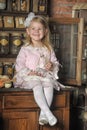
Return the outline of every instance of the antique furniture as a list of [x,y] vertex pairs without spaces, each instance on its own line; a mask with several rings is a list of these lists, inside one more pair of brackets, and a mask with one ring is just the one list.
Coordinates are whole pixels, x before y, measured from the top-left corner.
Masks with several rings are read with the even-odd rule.
[[39,114],[40,109],[39,108],[35,102],[34,99],[32,91],[22,89],[14,88],[7,89],[3,88],[4,89],[0,89],[0,130],[69,130],[69,126],[70,102],[70,90],[66,90],[56,91],[54,93],[54,97],[53,102],[51,108],[51,109],[56,117],[57,117],[58,121],[58,123],[54,126],[50,127],[49,125],[40,126],[38,122]]

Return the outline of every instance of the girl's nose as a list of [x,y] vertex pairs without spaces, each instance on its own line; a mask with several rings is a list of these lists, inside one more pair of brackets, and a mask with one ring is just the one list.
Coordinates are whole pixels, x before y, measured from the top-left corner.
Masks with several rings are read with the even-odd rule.
[[40,31],[38,30],[40,29],[35,29],[36,32]]

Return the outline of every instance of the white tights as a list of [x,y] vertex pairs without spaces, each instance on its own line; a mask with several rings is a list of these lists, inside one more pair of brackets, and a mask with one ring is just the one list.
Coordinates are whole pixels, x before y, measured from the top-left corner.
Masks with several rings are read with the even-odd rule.
[[[39,113],[43,115],[44,113],[48,119],[49,120],[54,117],[54,116],[51,111],[50,108],[51,102],[52,104],[53,94],[53,88],[52,84],[51,84],[48,85],[51,85],[50,87],[46,87],[46,85],[49,86],[47,85],[49,84],[42,84],[39,83],[37,84],[36,85],[33,89],[34,97],[36,102],[40,108],[41,109],[41,113]],[[42,87],[42,85],[45,85],[45,87]]]

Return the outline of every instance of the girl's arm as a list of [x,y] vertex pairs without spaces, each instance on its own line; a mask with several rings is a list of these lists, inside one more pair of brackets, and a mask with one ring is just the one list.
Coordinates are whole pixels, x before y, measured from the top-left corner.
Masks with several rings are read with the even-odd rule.
[[22,47],[18,55],[16,60],[15,67],[16,72],[15,76],[20,77],[22,77],[28,75],[28,74],[30,71],[26,66],[25,62],[26,64],[26,51],[24,47]]
[[14,86],[17,87],[21,85],[23,81],[23,79],[27,74],[28,76],[29,70],[25,65],[26,57],[26,55],[24,47],[22,47],[16,59],[15,68],[16,72],[14,76],[14,78],[17,80],[14,82]]
[[17,55],[15,66],[16,72],[20,71],[21,69],[25,68],[25,62],[26,58],[25,51],[24,47],[22,47],[19,52],[18,57]]

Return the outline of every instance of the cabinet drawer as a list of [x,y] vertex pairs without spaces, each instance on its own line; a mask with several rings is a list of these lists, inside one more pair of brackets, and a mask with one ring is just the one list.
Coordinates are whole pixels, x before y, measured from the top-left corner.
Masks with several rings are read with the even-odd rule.
[[[22,109],[23,108],[27,108],[25,109],[29,108],[27,109],[32,108],[38,108],[37,104],[35,102],[33,94],[29,95],[19,95],[21,96],[17,95],[11,95],[11,96],[9,95],[5,95],[4,98],[4,104],[3,104],[5,109],[12,108],[18,109],[18,108]],[[68,105],[67,101],[68,102],[69,102],[69,98],[68,93],[64,92],[66,93],[62,93],[61,92],[54,94],[54,97],[52,105],[53,108],[57,107],[64,108],[62,107],[67,107]]]
[[53,102],[52,106],[55,107],[66,107],[67,101],[67,94],[65,93],[58,93],[60,94],[55,94],[53,101]]
[[36,108],[37,106],[37,104],[36,104],[32,95],[27,96],[23,95],[24,96],[5,96],[4,101],[4,108],[18,108],[16,109],[21,108]]

